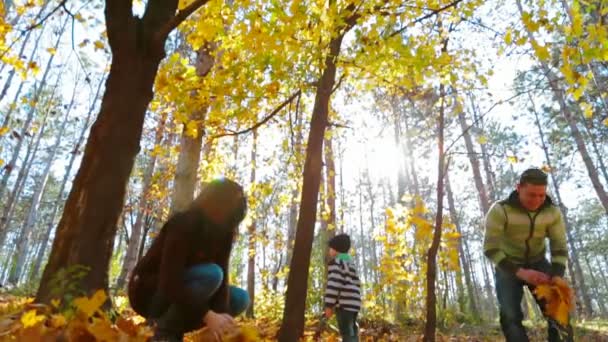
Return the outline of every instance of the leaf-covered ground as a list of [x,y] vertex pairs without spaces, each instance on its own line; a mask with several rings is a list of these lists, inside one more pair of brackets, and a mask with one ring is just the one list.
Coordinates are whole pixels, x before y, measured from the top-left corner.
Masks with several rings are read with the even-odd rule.
[[[120,315],[104,313],[101,309],[101,305],[105,300],[105,294],[100,292],[89,298],[77,298],[67,305],[55,301],[50,305],[33,304],[31,298],[19,297],[4,294],[0,296],[0,341],[146,341],[151,337],[152,332],[143,318],[128,309],[123,309]],[[360,324],[361,341],[420,341],[422,324],[414,322],[407,326],[399,326],[385,322],[362,320]],[[485,325],[460,325],[438,333],[438,341],[503,341],[497,323]],[[279,322],[265,319],[239,320],[240,334],[225,338],[229,342],[273,341],[279,327]],[[608,321],[587,321],[576,324],[576,342],[608,341]],[[340,341],[334,321],[330,320],[326,325],[313,319],[307,322],[304,341]],[[531,341],[546,341],[546,331],[541,323],[533,324],[527,323]],[[204,330],[187,335],[185,341],[205,341],[207,336]],[[115,303],[124,302],[125,297],[113,299]]]

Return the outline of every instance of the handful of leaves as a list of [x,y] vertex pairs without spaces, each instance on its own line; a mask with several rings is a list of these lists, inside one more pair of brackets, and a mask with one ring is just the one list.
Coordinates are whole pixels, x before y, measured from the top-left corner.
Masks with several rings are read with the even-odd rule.
[[569,313],[574,309],[574,300],[573,291],[563,279],[559,277],[554,277],[550,283],[537,286],[534,292],[535,296],[540,300],[544,300],[546,303],[544,311],[545,315],[553,319],[563,326],[567,326],[568,324]]

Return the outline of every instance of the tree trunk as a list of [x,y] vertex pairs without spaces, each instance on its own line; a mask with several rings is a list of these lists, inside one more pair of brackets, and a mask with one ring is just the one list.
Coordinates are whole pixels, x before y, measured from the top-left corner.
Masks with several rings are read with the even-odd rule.
[[[46,128],[46,116],[45,116],[41,126],[39,134],[34,145],[33,152],[24,167],[23,178],[17,182],[16,187],[14,191],[15,195],[13,196],[14,200],[9,208],[7,224],[6,228],[8,229],[8,223],[13,214],[17,201],[25,185],[26,179],[30,171],[37,152],[40,145],[41,140]],[[24,232],[22,229],[15,238],[11,241],[12,249],[9,259],[11,260],[9,277],[9,281],[14,284],[18,283],[19,278],[12,275],[17,264],[17,260],[14,259],[18,254],[17,244],[22,238],[23,240]]]
[[[292,187],[290,199],[289,219],[287,236],[286,241],[286,250],[287,248],[285,264],[290,264],[291,262],[293,250],[293,246],[295,239],[298,212],[298,197],[300,193],[300,183],[298,179]],[[293,164],[297,175],[300,176],[301,169],[300,156],[302,152],[302,143],[303,139],[302,128],[302,120],[301,115],[297,115],[299,108],[299,97],[298,99],[298,104],[296,107],[296,133],[295,142],[293,142],[294,156],[296,160]]]
[[[119,277],[116,283],[116,289],[123,289],[131,272],[137,263],[140,246],[142,238],[144,221],[145,216],[150,209],[148,203],[148,194],[152,185],[152,178],[156,164],[157,158],[157,154],[152,154],[144,170],[142,182],[142,190],[139,197],[139,202],[137,214],[134,225],[132,227],[130,240],[129,239],[126,253]],[[165,129],[166,118],[166,114],[161,114],[155,134],[154,146],[161,144]]]
[[[570,128],[571,132],[583,161],[592,184],[599,199],[607,214],[608,214],[608,195],[604,189],[598,175],[597,170],[589,154],[584,140],[580,131],[579,131],[575,117],[566,103],[564,92],[559,85],[559,80],[557,76],[550,67],[547,62],[543,60],[539,60],[543,71],[548,81],[554,96],[557,100],[562,114],[566,120]],[[530,42],[537,44],[533,35],[528,29],[527,34]],[[521,4],[521,0],[517,0],[516,3],[520,13],[523,14],[523,9]]]
[[[39,147],[46,125],[46,121],[48,117],[49,111],[46,111],[42,119],[40,131],[34,144],[33,151],[29,148],[20,171],[17,176],[15,186],[3,211],[3,225],[0,225],[0,247],[4,244],[9,228],[9,224],[19,197],[23,188]],[[21,143],[25,138],[25,134],[21,136],[20,141]],[[59,76],[56,85],[59,83]],[[56,90],[56,86],[52,92]]]
[[[252,221],[248,229],[248,261],[247,284],[247,289],[250,299],[250,304],[245,315],[249,318],[254,318],[255,285],[255,267],[256,245],[256,214],[254,209],[252,213],[253,217]],[[253,190],[255,188],[256,180],[256,170],[257,138],[257,131],[253,129],[253,139],[251,155],[251,164],[250,185]]]
[[80,167],[67,200],[63,215],[58,226],[49,261],[44,271],[36,298],[40,302],[49,302],[51,298],[51,280],[59,270],[80,264],[90,270],[77,285],[87,293],[91,293],[99,289],[108,290],[108,272],[119,216],[123,206],[125,190],[139,147],[146,109],[153,96],[152,88],[160,61],[165,57],[164,46],[167,35],[182,20],[175,16],[178,1],[149,2],[142,18],[133,17],[130,1],[106,0],[105,13],[108,37],[112,53],[112,62],[99,115],[91,130]]
[[354,24],[354,17],[346,19],[346,27],[330,41],[328,54],[325,58],[323,71],[318,83],[310,126],[303,176],[303,185],[300,210],[297,225],[295,244],[288,277],[286,297],[282,323],[278,335],[278,341],[283,342],[295,342],[303,335],[304,325],[304,318],[310,259],[313,239],[322,166],[322,151],[324,135],[327,124],[328,108],[333,88],[335,83],[336,65],[344,35]]
[[[586,133],[591,143],[591,148],[594,154],[599,165],[599,169],[602,174],[603,178],[604,178],[605,184],[608,184],[608,170],[604,162],[600,148],[598,147],[596,139],[594,135],[589,126],[589,122],[584,121],[583,124]],[[586,120],[583,117],[582,120]]]
[[30,236],[32,233],[38,217],[38,211],[41,199],[45,190],[52,166],[59,149],[61,141],[63,137],[70,113],[74,103],[78,81],[76,83],[72,97],[56,137],[42,174],[33,194],[29,210],[23,227],[16,245],[16,264],[11,273],[9,280],[10,282],[17,283],[21,275],[24,264],[29,251],[30,241]]
[[[592,268],[591,263],[589,259],[588,253],[583,253],[585,262],[589,270],[589,274],[592,286],[591,287],[597,302],[599,311],[604,318],[607,314],[606,309],[606,305],[603,296],[599,292],[598,288],[599,284],[595,276],[596,271]],[[591,309],[587,311],[592,311]]]
[[489,211],[490,204],[485,186],[481,175],[481,171],[477,154],[474,149],[472,140],[466,120],[464,112],[458,113],[458,118],[463,135],[464,140],[467,151],[467,155],[472,168],[473,175],[476,188],[478,193],[478,197],[481,209],[484,215]]
[[[14,184],[13,188],[3,209],[2,217],[0,219],[0,250],[4,247],[12,218],[13,210],[20,195],[26,178],[29,173],[31,162],[37,151],[37,145],[32,140],[28,145],[23,163],[24,164],[20,169]],[[36,149],[33,148],[36,145]]]
[[[485,172],[488,198],[489,202],[495,202],[498,195],[495,186],[496,181],[494,172],[492,170],[491,162],[488,153],[487,149],[486,144],[480,144],[481,155],[484,171]],[[473,96],[469,96],[471,103],[471,108],[475,124],[479,130],[483,131],[483,117],[479,115],[479,108]]]
[[[400,116],[400,112],[398,108],[399,105],[394,98],[390,99],[393,117],[394,137],[395,144],[398,150],[405,150],[401,148],[398,148],[402,146],[401,139]],[[397,197],[396,201],[401,203],[402,199],[406,192],[407,183],[411,183],[407,178],[407,169],[404,164],[400,164],[397,173]],[[406,157],[401,159],[406,161]]]
[[[329,215],[327,222],[328,226],[328,231],[327,240],[331,239],[336,234],[336,172],[332,139],[333,139],[331,135],[325,139],[325,156],[326,178],[326,190],[327,194],[326,198]],[[333,130],[327,130],[333,134]]]
[[[367,191],[369,196],[370,214],[370,224],[369,231],[373,231],[376,227],[375,212],[375,196],[373,192],[373,188],[371,180],[369,173],[369,169],[365,173],[366,179]],[[379,265],[378,256],[375,239],[371,239],[368,243],[369,252],[371,255],[371,260],[372,265]],[[379,282],[379,277],[378,272],[376,267],[372,267],[371,272],[372,282]],[[363,234],[361,238],[363,238]]]
[[[364,222],[363,215],[364,211],[363,204],[363,191],[357,191],[358,195],[359,203],[359,224],[360,236],[362,240],[360,244],[361,253],[355,254],[360,257],[359,262],[362,268],[362,273],[364,277],[365,282],[371,282],[371,276],[366,259],[366,254],[369,250],[368,241],[363,240],[363,236],[365,236],[364,229]],[[361,189],[363,188],[363,184],[362,177],[360,171],[358,182],[358,188]]]
[[[589,296],[588,291],[582,271],[580,261],[578,250],[574,242],[572,234],[572,225],[569,218],[567,209],[562,199],[559,182],[554,172],[550,172],[550,174],[554,188],[556,199],[564,217],[568,242],[571,252],[571,256],[574,266],[574,273],[572,278],[575,290],[577,288],[576,283],[580,284],[579,296],[583,299],[584,307],[584,313],[589,318],[592,314],[591,298]],[[541,144],[544,154],[546,163],[550,170],[554,170],[552,164],[548,147],[545,140],[545,137],[534,102],[531,96],[529,94],[529,99],[531,103],[533,112],[535,116],[535,123],[537,127]]]
[[[195,122],[196,132],[189,132],[187,128],[188,124],[184,123],[182,132],[178,162],[176,167],[170,215],[186,209],[190,205],[197,187],[198,169],[200,161],[204,132],[204,123],[207,110],[207,106],[192,113],[190,120]],[[197,51],[196,68],[197,75],[201,78],[208,74],[214,63],[214,57],[211,55],[214,49],[210,49],[204,46]]]
[[83,142],[88,129],[90,120],[92,115],[103,84],[104,84],[104,79],[102,78],[99,83],[91,105],[88,110],[86,118],[84,121],[83,126],[71,152],[69,161],[65,169],[66,170],[60,186],[57,198],[54,203],[53,208],[49,217],[46,230],[42,242],[41,248],[36,259],[33,270],[33,274],[37,277],[39,273],[44,259],[46,255],[46,251],[55,225],[55,218],[58,211],[64,205],[64,193],[66,185],[70,177],[72,168],[74,164],[76,157],[79,153],[79,149]]
[[[458,218],[457,211],[455,207],[455,202],[449,179],[449,173],[446,173],[445,180],[446,193],[449,207],[450,218],[460,236],[458,246],[458,252],[462,270],[459,273],[457,281],[459,286],[460,297],[463,298],[462,291],[462,274],[464,273],[467,291],[468,292],[467,297],[469,300],[469,311],[476,317],[480,317],[476,302],[477,294],[474,289],[472,280],[471,279],[471,268],[464,252],[464,248],[468,249],[467,240],[463,237],[459,219]],[[464,308],[461,306],[461,311],[465,312]]]
[[[45,88],[47,78],[51,69],[51,66],[54,59],[55,55],[51,55],[48,61],[43,75],[38,86],[34,87],[32,103],[28,112],[26,120],[22,128],[20,137],[13,151],[13,154],[9,163],[4,169],[5,171],[1,181],[0,182],[0,200],[2,199],[11,173],[16,166],[16,162],[21,150],[25,134],[29,129],[39,102],[41,94]],[[57,48],[60,41],[61,34],[55,43],[55,48]],[[8,119],[10,112],[6,114]],[[67,22],[67,18],[64,24],[63,28]],[[58,77],[60,80],[61,72]],[[36,44],[37,47],[38,40]]]
[[[423,342],[435,342],[436,320],[436,302],[435,285],[437,270],[436,259],[441,239],[443,220],[444,175],[445,171],[444,136],[444,101],[445,93],[443,83],[440,86],[440,103],[438,122],[438,154],[437,197],[437,207],[435,228],[431,245],[427,253],[427,272],[426,287],[427,291],[426,298],[426,319]],[[448,42],[444,42],[444,51]]]
[[407,147],[406,161],[409,161],[409,167],[410,169],[409,173],[411,177],[413,187],[411,191],[414,195],[419,196],[420,194],[420,188],[419,184],[416,170],[415,165],[415,156],[414,158],[415,151],[411,137],[411,133],[408,122],[406,117],[404,121],[405,125],[405,131]]
[[[0,94],[0,102],[3,99],[12,83],[12,79],[16,71],[14,67],[9,73],[9,76],[8,76]],[[41,29],[38,37],[30,53],[30,58],[27,65],[35,60],[35,57],[40,40],[47,25],[43,25]],[[24,51],[33,31],[35,30],[27,30],[26,34],[22,41],[21,46],[17,55],[19,58],[24,55]],[[39,21],[43,12],[44,12],[50,1],[45,1],[40,7],[38,12],[32,20],[35,22]],[[2,63],[2,65],[0,68],[0,75],[3,75],[4,68],[10,64],[6,63]],[[11,111],[5,116],[8,118]],[[8,6],[5,10],[8,12]]]

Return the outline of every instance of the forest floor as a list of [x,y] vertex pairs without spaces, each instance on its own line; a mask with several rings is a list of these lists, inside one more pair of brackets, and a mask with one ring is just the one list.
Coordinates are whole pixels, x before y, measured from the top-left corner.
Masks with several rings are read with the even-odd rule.
[[[0,294],[0,341],[75,341],[79,342],[98,341],[139,341],[144,342],[150,338],[152,331],[143,318],[128,309],[122,310],[120,315],[103,313],[100,306],[105,300],[105,294],[88,298],[74,300],[72,304],[66,307],[57,302],[50,305],[33,304],[31,298]],[[422,341],[423,322],[411,322],[406,327],[383,322],[362,319],[360,323],[360,341],[406,342]],[[437,340],[441,342],[476,341],[504,341],[498,323],[452,325],[450,328],[439,329]],[[266,319],[245,320],[238,319],[242,334],[224,340],[230,342],[274,341],[280,322]],[[575,323],[575,342],[608,342],[608,321],[595,320]],[[305,328],[304,341],[340,341],[334,321],[330,320],[326,325],[321,325],[319,320],[308,320]],[[546,328],[543,322],[527,322],[528,332],[531,341],[546,341]],[[205,330],[186,335],[185,341],[192,342],[205,341]],[[114,298],[114,303],[125,302],[123,298]]]

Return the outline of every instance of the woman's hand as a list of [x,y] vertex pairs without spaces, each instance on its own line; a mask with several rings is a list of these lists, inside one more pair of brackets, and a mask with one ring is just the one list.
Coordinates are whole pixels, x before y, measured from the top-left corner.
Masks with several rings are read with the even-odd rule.
[[227,335],[237,328],[236,327],[234,320],[230,315],[223,313],[217,313],[211,310],[209,310],[203,319],[204,322],[211,332],[217,341],[221,341],[223,335]]

